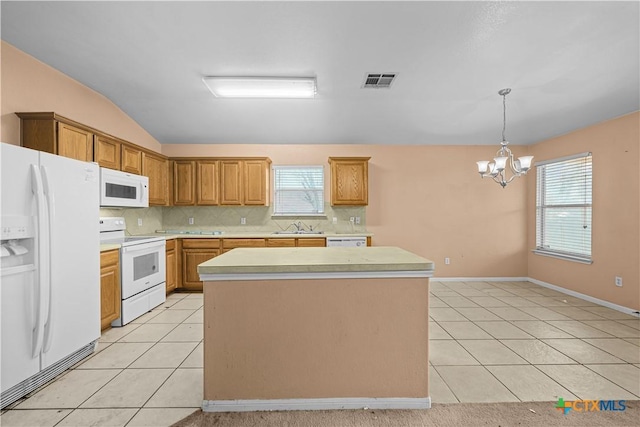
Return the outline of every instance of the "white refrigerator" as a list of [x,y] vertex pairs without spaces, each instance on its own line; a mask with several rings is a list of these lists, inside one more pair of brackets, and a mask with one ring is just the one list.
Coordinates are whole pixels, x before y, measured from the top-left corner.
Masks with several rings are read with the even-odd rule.
[[100,336],[99,193],[99,168],[97,164],[88,163],[12,145],[0,143],[1,184],[0,205],[1,216],[0,299],[1,358],[0,363],[1,406],[4,407],[49,381],[75,363],[93,352]]

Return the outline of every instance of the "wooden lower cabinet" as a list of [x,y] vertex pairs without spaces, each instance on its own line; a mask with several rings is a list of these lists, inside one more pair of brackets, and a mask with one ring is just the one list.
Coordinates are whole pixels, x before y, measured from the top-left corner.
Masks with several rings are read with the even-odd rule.
[[197,270],[198,265],[220,254],[220,239],[183,239],[181,253],[181,271],[182,269],[180,288],[189,291],[203,291],[203,285],[199,277]]
[[101,252],[101,258],[100,273],[101,299],[100,303],[101,309],[101,330],[111,327],[111,322],[120,317],[121,309],[120,267],[119,266],[119,250],[111,250],[113,251]]
[[166,245],[166,293],[167,295],[174,291],[177,287],[177,268],[176,245],[176,239],[167,240]]

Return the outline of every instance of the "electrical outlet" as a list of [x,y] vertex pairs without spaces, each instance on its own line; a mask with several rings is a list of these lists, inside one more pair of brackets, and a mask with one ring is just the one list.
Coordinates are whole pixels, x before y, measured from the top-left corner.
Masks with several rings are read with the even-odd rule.
[[353,223],[355,222],[355,217],[350,217],[350,222]]
[[188,220],[189,225],[193,225],[194,223],[194,219],[193,217],[189,217]]
[[355,224],[358,225],[360,224],[361,220],[362,219],[358,216],[356,217],[355,218]]
[[142,218],[138,218],[138,221],[137,219],[138,226],[142,226],[143,225],[143,221]]
[[445,257],[444,262],[445,260],[445,265],[450,265],[450,259],[449,257]]
[[339,223],[338,222],[338,218],[337,217],[333,217],[332,219],[332,223],[335,224]]
[[240,221],[241,225],[246,225],[246,219],[245,217],[241,217]]
[[616,276],[615,279],[615,285],[619,287],[622,287],[623,285],[623,281],[622,277]]

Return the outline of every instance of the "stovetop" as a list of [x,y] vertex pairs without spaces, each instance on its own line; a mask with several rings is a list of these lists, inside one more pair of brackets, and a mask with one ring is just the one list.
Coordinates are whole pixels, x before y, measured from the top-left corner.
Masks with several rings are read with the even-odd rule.
[[125,237],[110,237],[105,239],[101,239],[100,242],[102,244],[118,244],[122,246],[131,246],[131,245],[162,241],[166,240],[162,237],[144,236],[127,236]]

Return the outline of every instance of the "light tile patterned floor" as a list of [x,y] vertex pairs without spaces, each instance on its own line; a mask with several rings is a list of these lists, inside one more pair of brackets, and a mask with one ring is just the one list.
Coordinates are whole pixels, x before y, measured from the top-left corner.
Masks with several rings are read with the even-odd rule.
[[[560,397],[566,399],[640,399],[640,319],[527,282],[432,282],[430,333],[430,395],[434,403],[533,401],[553,401]],[[203,334],[202,294],[171,294],[165,304],[122,328],[113,328],[102,335],[98,352],[78,364],[55,381],[10,407],[0,418],[1,426],[168,426],[199,408],[202,400]]]

